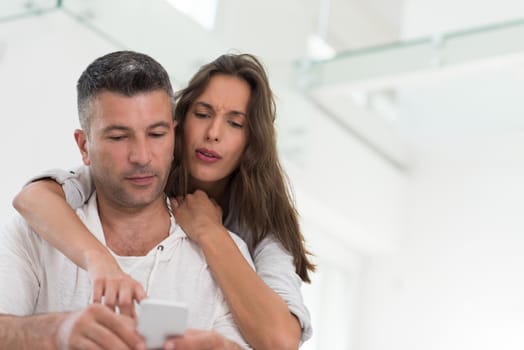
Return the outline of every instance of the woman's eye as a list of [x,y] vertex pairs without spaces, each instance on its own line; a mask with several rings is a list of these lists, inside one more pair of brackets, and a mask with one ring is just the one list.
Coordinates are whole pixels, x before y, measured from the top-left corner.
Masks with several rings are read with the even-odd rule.
[[237,122],[231,121],[229,121],[229,124],[233,127],[238,128],[242,128],[243,126],[244,125]]
[[209,115],[208,114],[195,112],[196,113],[194,113],[197,118],[207,118]]
[[162,137],[167,133],[151,133],[150,136],[154,138],[158,138]]

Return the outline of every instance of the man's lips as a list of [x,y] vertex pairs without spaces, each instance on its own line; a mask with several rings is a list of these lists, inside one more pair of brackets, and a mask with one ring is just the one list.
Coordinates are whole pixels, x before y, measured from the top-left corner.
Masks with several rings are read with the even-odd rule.
[[154,175],[133,175],[129,176],[126,176],[125,179],[126,179],[133,183],[141,185],[145,185],[151,183],[155,177]]

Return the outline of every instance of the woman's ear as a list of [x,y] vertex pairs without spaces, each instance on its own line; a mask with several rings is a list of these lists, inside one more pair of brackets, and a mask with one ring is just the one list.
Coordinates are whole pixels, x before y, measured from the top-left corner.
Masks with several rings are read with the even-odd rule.
[[84,131],[80,129],[76,129],[74,133],[74,137],[81,154],[83,162],[86,165],[90,165],[89,154],[88,155],[87,142],[87,136],[85,132]]

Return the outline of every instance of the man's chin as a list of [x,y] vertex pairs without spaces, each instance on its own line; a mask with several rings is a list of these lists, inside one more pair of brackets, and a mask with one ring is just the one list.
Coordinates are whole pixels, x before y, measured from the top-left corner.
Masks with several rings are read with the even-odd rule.
[[128,195],[123,198],[122,204],[129,208],[143,208],[153,204],[159,200],[163,200],[164,196],[162,191],[161,193],[147,194]]

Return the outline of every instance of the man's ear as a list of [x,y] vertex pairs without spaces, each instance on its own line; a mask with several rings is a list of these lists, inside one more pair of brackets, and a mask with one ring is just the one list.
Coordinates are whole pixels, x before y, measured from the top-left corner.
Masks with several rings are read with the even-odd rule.
[[90,165],[90,161],[88,152],[87,147],[87,137],[86,133],[82,130],[80,129],[76,129],[74,133],[74,137],[78,147],[82,156],[83,163],[86,165]]

